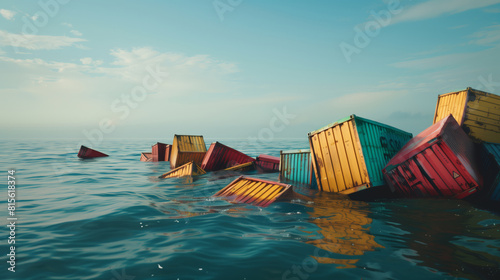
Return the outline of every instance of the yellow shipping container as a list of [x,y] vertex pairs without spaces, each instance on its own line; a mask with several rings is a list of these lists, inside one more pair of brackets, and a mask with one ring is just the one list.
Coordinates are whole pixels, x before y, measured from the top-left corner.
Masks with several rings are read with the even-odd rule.
[[172,169],[178,167],[191,161],[200,166],[207,151],[203,136],[183,135],[174,135],[171,153],[170,158],[170,165]]
[[468,135],[476,142],[486,141],[487,142],[500,143],[500,96],[493,94],[473,89],[469,87],[465,90],[439,95],[436,107],[433,124],[437,122],[451,114],[457,121]]
[[189,162],[162,175],[158,177],[161,178],[175,178],[187,176],[193,176],[206,174],[206,172],[194,162]]

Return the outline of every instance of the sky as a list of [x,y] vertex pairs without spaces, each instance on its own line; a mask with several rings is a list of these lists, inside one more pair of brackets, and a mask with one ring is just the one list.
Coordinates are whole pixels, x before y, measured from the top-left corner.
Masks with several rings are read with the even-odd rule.
[[175,134],[193,134],[213,138],[258,138],[263,140],[285,138],[307,138],[307,133],[353,114],[399,128],[415,135],[431,125],[438,95],[471,87],[500,95],[500,0],[366,1],[279,1],[251,0],[155,1],[5,0],[0,2],[0,92],[2,108],[0,112],[0,138],[13,139],[71,138],[101,141],[118,138],[151,138],[168,141]]

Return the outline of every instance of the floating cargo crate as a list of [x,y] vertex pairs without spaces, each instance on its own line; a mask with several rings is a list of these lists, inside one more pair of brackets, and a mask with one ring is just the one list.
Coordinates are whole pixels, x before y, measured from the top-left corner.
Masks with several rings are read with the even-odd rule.
[[475,163],[475,145],[460,127],[455,119],[450,114],[447,118],[443,119],[425,130],[408,142],[389,162],[383,170],[384,175],[391,189],[407,197],[444,197],[463,198],[476,191],[481,183],[479,173]]
[[350,116],[308,134],[311,151],[312,161],[318,187],[320,191],[335,192],[349,194],[369,188],[385,185],[382,170],[390,159],[411,139],[412,134],[387,125],[353,115]]
[[235,180],[214,195],[220,197],[227,197],[235,202],[252,204],[258,206],[265,207],[274,202],[281,199],[288,199],[293,196],[293,191],[291,185],[242,176],[241,176]]
[[80,158],[85,159],[87,159],[99,157],[108,157],[108,155],[103,153],[87,147],[82,145],[77,156]]
[[316,178],[314,178],[312,166],[311,155],[310,149],[302,149],[302,150],[280,151],[280,179],[292,181],[303,184],[316,185]]
[[195,163],[193,162],[189,162],[166,173],[158,177],[161,178],[175,178],[189,176],[194,176],[206,174],[206,172],[199,166]]
[[147,162],[149,162],[153,161],[152,153],[141,153],[140,161]]
[[484,183],[485,188],[484,191],[489,199],[496,201],[500,201],[500,144],[483,142],[481,146],[479,164],[483,175]]
[[475,142],[479,142],[483,141],[495,143],[500,143],[500,96],[490,93],[473,89],[469,87],[466,90],[439,95],[435,112],[433,124],[445,118],[451,113],[464,130]]
[[215,171],[231,167],[245,163],[251,162],[255,161],[255,159],[245,154],[218,142],[212,143],[205,156],[200,167],[207,171]]
[[174,135],[173,143],[170,156],[170,164],[172,169],[173,169],[191,161],[200,166],[207,151],[203,136],[183,135]]
[[256,159],[255,164],[256,162],[256,167],[259,171],[266,172],[279,172],[280,157],[269,156],[271,155],[260,154]]
[[153,160],[151,160],[155,162],[162,161],[168,161],[169,159],[170,151],[170,147],[171,145],[158,142],[156,144],[152,146],[152,152]]
[[249,162],[238,165],[224,169],[224,171],[237,171],[241,172],[246,171],[250,171],[255,170],[255,161],[251,161],[253,162]]

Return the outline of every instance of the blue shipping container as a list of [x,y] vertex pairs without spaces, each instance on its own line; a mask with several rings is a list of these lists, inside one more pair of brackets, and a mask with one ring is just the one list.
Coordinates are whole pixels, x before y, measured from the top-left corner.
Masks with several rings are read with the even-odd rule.
[[485,188],[484,191],[491,200],[500,201],[500,144],[489,143],[487,142],[483,142],[481,151],[480,158],[481,169],[483,173],[484,184]]
[[303,149],[299,150],[281,151],[280,154],[280,179],[285,180],[292,181],[303,184],[311,185],[311,188],[316,188],[317,186],[315,177],[313,172],[310,149]]

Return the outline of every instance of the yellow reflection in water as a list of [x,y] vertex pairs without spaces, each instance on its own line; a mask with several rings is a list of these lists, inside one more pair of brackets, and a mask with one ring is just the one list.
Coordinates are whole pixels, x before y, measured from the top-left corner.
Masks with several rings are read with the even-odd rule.
[[[367,216],[368,212],[368,204],[360,201],[353,201],[340,196],[324,193],[319,193],[314,199],[314,206],[313,211],[308,212],[312,218],[311,222],[320,228],[319,232],[324,238],[306,242],[322,249],[337,254],[348,256],[361,256],[366,252],[375,250],[383,247],[375,241],[374,236],[369,233],[369,229],[372,219]],[[341,259],[330,257],[323,257],[313,256],[318,262],[326,264],[333,263],[341,265],[339,268],[354,268],[355,263],[360,259],[349,258]]]

